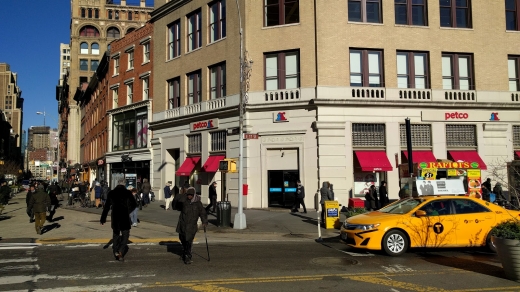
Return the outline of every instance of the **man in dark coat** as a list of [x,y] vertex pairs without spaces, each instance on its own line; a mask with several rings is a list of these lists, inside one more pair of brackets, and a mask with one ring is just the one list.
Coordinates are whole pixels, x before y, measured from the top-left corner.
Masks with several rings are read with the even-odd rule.
[[487,178],[487,179],[483,184],[482,182],[482,186],[485,186],[490,193],[492,189],[491,184],[491,178]]
[[307,213],[305,204],[304,200],[305,196],[305,190],[303,185],[302,185],[300,180],[298,180],[297,183],[297,189],[296,193],[295,202],[292,208],[291,212],[298,212],[301,204],[303,206],[304,212],[302,213]]
[[386,181],[382,181],[380,186],[379,189],[379,197],[380,207],[382,208],[388,204],[389,202],[387,190],[386,185]]
[[26,212],[27,214],[30,218],[30,223],[33,223],[34,221],[34,214],[32,208],[29,208],[29,203],[31,199],[31,198],[36,191],[36,186],[34,185],[30,185],[28,192],[27,190],[26,201],[26,205],[27,207]]
[[49,222],[53,222],[53,217],[56,211],[56,210],[59,206],[59,201],[57,197],[57,196],[59,192],[59,187],[56,181],[53,185],[49,186],[49,198],[50,196],[51,204],[49,210],[49,216],[47,217],[47,221]]
[[143,183],[141,187],[141,192],[143,195],[143,201],[144,205],[145,205],[149,204],[150,200],[150,198],[151,184],[147,181],[149,180],[145,178],[144,180],[143,178]]
[[136,201],[132,195],[131,191],[125,187],[125,179],[120,179],[116,187],[108,193],[107,200],[103,209],[100,221],[101,225],[104,225],[109,211],[112,209],[111,216],[111,227],[113,230],[113,251],[116,260],[124,261],[124,255],[126,251],[131,227],[131,220],[129,215],[137,206]]
[[211,212],[215,214],[215,210],[217,201],[217,194],[216,190],[217,186],[217,182],[213,182],[209,187],[209,195],[210,203],[205,209],[207,214],[208,213],[210,212],[210,208],[212,208]]
[[206,212],[200,200],[200,196],[195,194],[195,189],[191,187],[187,190],[185,195],[178,195],[174,200],[174,204],[181,212],[176,230],[179,234],[179,238],[183,247],[183,259],[186,264],[191,264],[192,260],[192,245],[195,235],[198,230],[197,223],[199,217],[201,218],[203,226],[206,227],[208,222]]
[[28,208],[32,210],[34,214],[35,220],[35,227],[37,234],[42,234],[43,227],[46,217],[47,208],[51,205],[51,201],[49,195],[42,189],[38,189],[30,198]]
[[2,184],[2,186],[0,188],[0,205],[4,206],[8,205],[8,202],[10,198],[11,188],[7,185],[7,181],[3,181]]

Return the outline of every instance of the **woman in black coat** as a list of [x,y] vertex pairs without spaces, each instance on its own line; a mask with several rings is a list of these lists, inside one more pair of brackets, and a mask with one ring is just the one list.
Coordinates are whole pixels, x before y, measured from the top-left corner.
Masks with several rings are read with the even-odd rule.
[[194,237],[198,230],[197,223],[199,216],[201,219],[204,227],[206,227],[208,222],[207,218],[207,214],[200,200],[200,196],[195,194],[195,189],[191,187],[187,190],[185,195],[179,195],[175,197],[174,205],[180,212],[178,224],[176,230],[179,234],[179,238],[183,247],[183,259],[186,264],[191,264],[192,260],[192,255],[191,250]]
[[380,207],[382,208],[388,204],[389,202],[386,185],[386,181],[382,181],[380,186],[379,189],[379,197]]

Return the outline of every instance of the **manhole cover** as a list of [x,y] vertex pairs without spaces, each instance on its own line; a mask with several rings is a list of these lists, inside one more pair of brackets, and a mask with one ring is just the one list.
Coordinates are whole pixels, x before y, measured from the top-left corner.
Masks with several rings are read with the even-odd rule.
[[358,264],[358,261],[347,258],[337,257],[324,257],[322,258],[315,258],[311,260],[312,263],[320,265],[329,267],[332,266],[341,266],[354,265]]
[[67,238],[55,238],[45,239],[41,239],[38,241],[45,242],[53,242],[70,241],[76,239],[74,238],[69,237]]

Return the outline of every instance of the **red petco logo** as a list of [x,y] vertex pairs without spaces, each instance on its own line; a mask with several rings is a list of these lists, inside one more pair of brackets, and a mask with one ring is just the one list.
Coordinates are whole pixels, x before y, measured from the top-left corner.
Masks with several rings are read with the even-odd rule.
[[456,119],[468,119],[468,113],[465,113],[453,112],[451,113],[445,113],[445,120]]
[[210,119],[210,120],[191,123],[191,131],[198,131],[208,129],[218,128],[218,120],[216,119]]

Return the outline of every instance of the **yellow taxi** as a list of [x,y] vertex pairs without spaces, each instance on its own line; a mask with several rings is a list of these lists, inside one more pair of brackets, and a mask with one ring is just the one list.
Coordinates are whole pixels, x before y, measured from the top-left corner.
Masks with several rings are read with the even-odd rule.
[[460,196],[422,196],[399,200],[379,210],[366,213],[347,218],[341,228],[340,238],[350,246],[357,248],[372,250],[382,250],[389,255],[397,256],[406,252],[408,248],[428,247],[432,248],[453,247],[468,247],[487,246],[490,250],[496,251],[491,242],[489,232],[498,223],[512,218],[520,219],[520,212],[509,210],[497,205],[475,198]]

